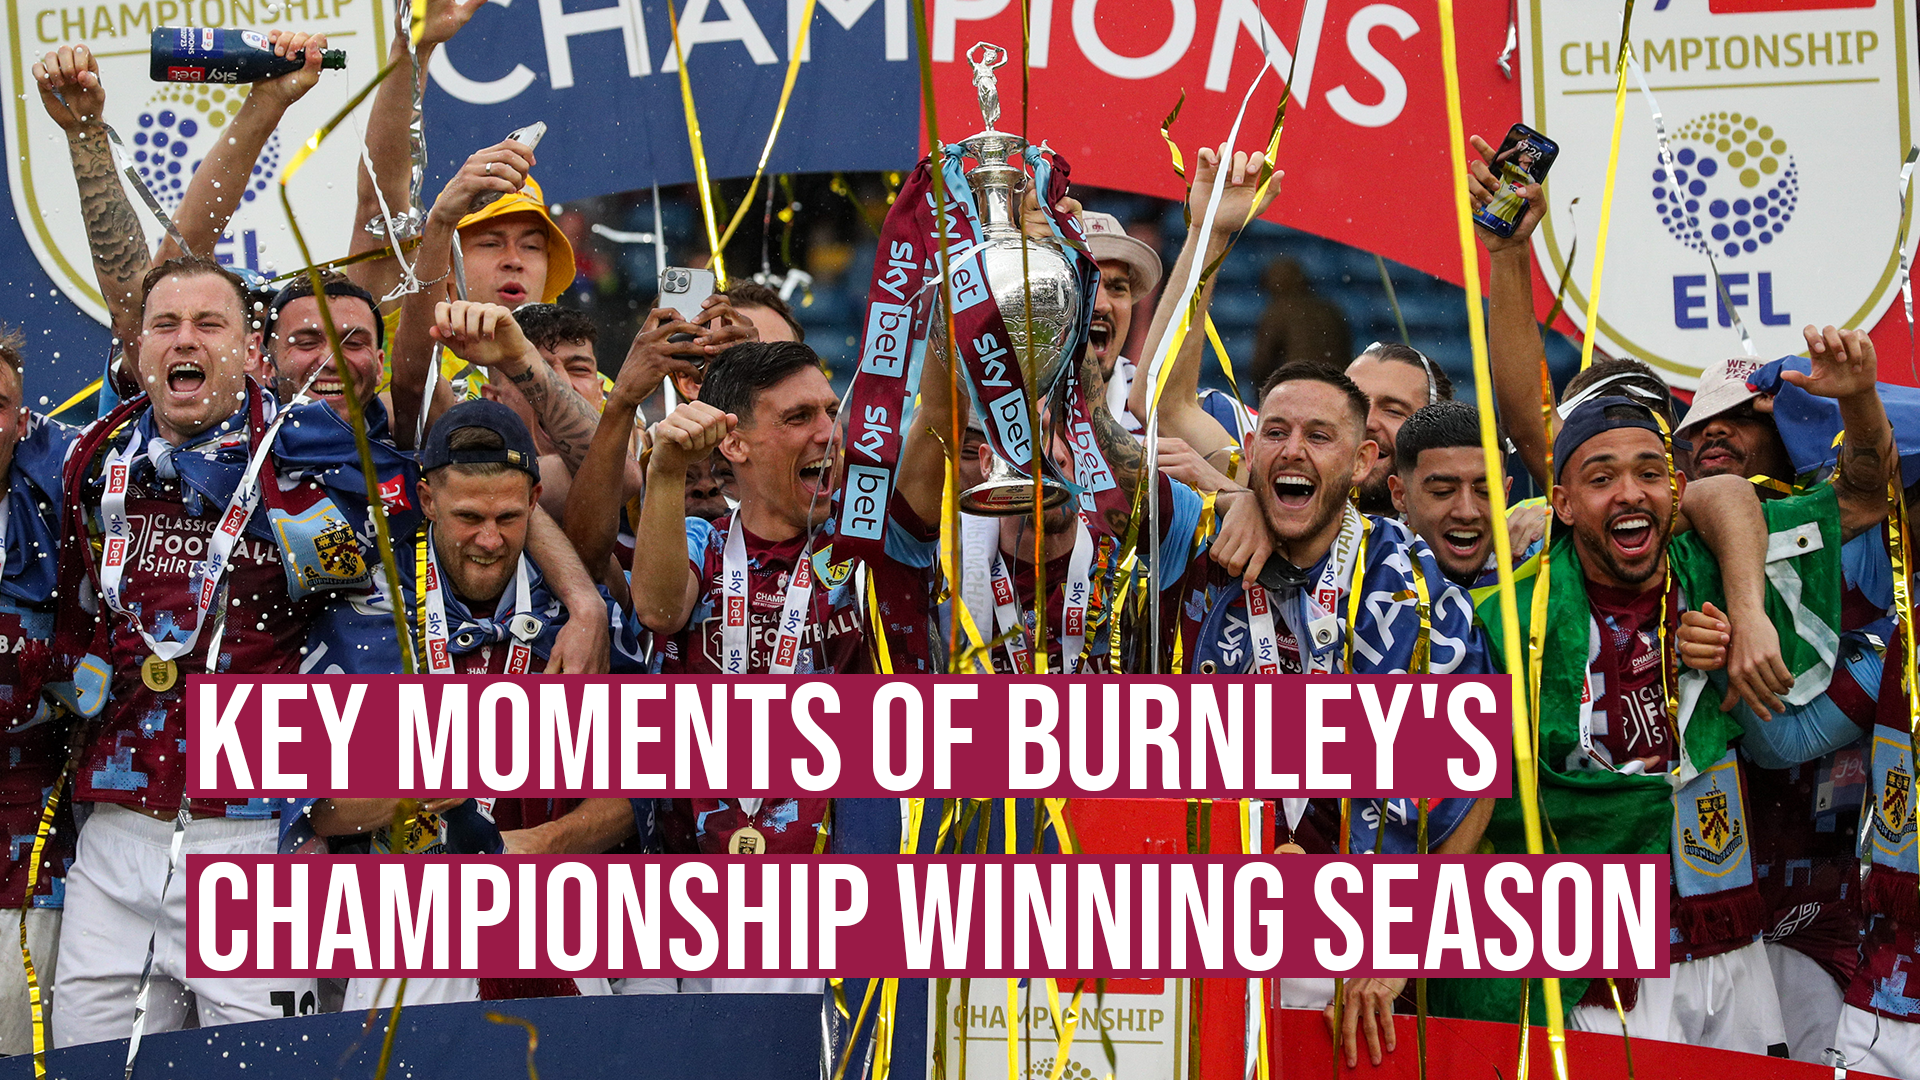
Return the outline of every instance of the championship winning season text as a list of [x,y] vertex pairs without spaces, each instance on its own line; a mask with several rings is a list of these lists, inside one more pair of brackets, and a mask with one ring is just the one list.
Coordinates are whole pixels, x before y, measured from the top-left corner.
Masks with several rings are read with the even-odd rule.
[[1088,857],[844,856],[740,858],[561,856],[339,858],[187,855],[189,976],[819,976],[873,977],[1639,976],[1666,975],[1669,887],[1663,857],[1313,856]]
[[1049,679],[840,676],[827,681],[792,678],[373,677],[267,678],[211,676],[189,679],[189,794],[206,797],[688,796],[987,797],[1500,797],[1512,790],[1509,677],[1090,678]]
[[[826,854],[809,858],[187,856],[189,970],[209,976],[275,972],[329,976],[574,974],[995,976],[999,975],[1296,976],[1391,974],[1659,975],[1665,970],[1668,874],[1661,858],[1202,856],[919,856]],[[1060,679],[436,679],[390,677],[300,680],[207,677],[190,686],[192,779],[199,793],[224,796],[711,795],[829,793],[837,797],[941,796],[1332,797],[1418,792],[1424,797],[1503,797],[1511,790],[1509,682],[1506,678]]]

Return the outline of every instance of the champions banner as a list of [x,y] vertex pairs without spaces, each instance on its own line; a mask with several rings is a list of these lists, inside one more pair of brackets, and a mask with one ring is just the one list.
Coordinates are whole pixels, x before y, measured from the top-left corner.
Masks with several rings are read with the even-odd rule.
[[[1274,219],[1457,281],[1460,273],[1454,221],[1436,9],[1424,0],[1034,0],[1027,48],[1031,101],[1021,101],[1021,79],[1003,78],[1006,125],[1072,160],[1077,183],[1176,198],[1183,192],[1159,136],[1160,121],[1187,95],[1173,136],[1187,148],[1221,138],[1261,63],[1295,76]],[[1707,235],[1724,224],[1739,254],[1718,254],[1730,298],[1766,358],[1799,347],[1788,333],[1805,321],[1875,327],[1894,297],[1899,162],[1913,141],[1914,13],[1902,0],[1683,0],[1637,6],[1632,44],[1665,113],[1675,149],[1714,156],[1716,171],[1683,182]],[[166,100],[145,76],[147,34],[159,24],[325,29],[349,54],[349,67],[296,107],[279,139],[298,138],[381,64],[393,15],[387,0],[300,0],[284,6],[237,0],[5,0],[11,36],[0,66],[12,104],[2,112],[14,226],[0,229],[0,263],[28,325],[80,326],[49,288],[99,318],[65,142],[38,106],[29,68],[47,50],[84,41],[102,57],[110,120],[126,138],[165,131],[166,185],[197,162],[232,105],[197,87],[192,102]],[[536,119],[551,124],[535,175],[555,203],[693,178],[666,0],[529,0],[488,4],[432,62],[426,103],[432,189],[471,152]],[[1571,252],[1577,195],[1582,243],[1567,311],[1580,317],[1610,134],[1618,10],[1582,0],[1523,0],[1511,25],[1508,4],[1468,5],[1457,26],[1466,128],[1494,140],[1523,115],[1563,147],[1550,184],[1555,229],[1537,237],[1542,312]],[[771,173],[909,169],[924,151],[912,0],[819,0]],[[1645,356],[1685,386],[1704,362],[1737,354],[1740,342],[1697,277],[1708,273],[1704,251],[1673,231],[1672,185],[1656,180],[1653,122],[1636,90],[1628,104],[1609,255],[1617,270],[1601,329],[1606,349]],[[676,0],[679,28],[712,176],[750,176],[766,136],[807,0]],[[952,141],[980,126],[965,51],[981,39],[1003,45],[1022,64],[1022,5],[1008,0],[925,0],[941,136]],[[351,122],[307,169],[296,192],[321,259],[344,254],[355,180]],[[297,261],[265,199],[246,204],[219,256],[266,270],[290,270]],[[1905,320],[1897,311],[1877,336],[1884,378],[1908,371]],[[1791,177],[1782,227],[1755,231],[1754,198]],[[1282,80],[1270,78],[1252,104],[1255,116],[1277,104]],[[1836,261],[1808,243],[1845,235],[1848,257]],[[76,343],[65,357],[94,372],[96,354]],[[1733,164],[1732,113],[1748,137]]]

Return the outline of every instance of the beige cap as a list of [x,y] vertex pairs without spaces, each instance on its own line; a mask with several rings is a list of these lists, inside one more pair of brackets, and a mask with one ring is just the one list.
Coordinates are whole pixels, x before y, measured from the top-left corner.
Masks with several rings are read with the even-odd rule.
[[1151,246],[1127,234],[1121,223],[1115,216],[1101,212],[1082,210],[1081,221],[1091,255],[1097,263],[1112,260],[1124,262],[1128,265],[1135,296],[1140,297],[1151,291],[1162,279],[1161,259]]
[[1760,396],[1758,392],[1749,388],[1747,381],[1765,362],[1751,356],[1740,356],[1709,364],[1702,372],[1691,406],[1680,422],[1677,434],[1685,432]]

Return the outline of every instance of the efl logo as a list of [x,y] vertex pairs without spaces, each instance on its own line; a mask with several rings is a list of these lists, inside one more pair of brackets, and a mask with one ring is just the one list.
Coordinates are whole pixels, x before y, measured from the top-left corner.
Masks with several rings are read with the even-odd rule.
[[[1902,92],[1918,78],[1910,3],[1899,0],[1663,0],[1632,25],[1631,58],[1663,109],[1670,157],[1663,154],[1647,100],[1629,88],[1595,341],[1606,352],[1643,359],[1679,388],[1694,389],[1704,366],[1744,352],[1735,322],[1746,329],[1762,359],[1803,352],[1799,326],[1808,322],[1858,328],[1875,326],[1896,294],[1901,204],[1892,188],[1903,156],[1917,140],[1912,108]],[[1548,180],[1549,214],[1532,237],[1549,281],[1568,274],[1567,313],[1584,323],[1592,285],[1592,259],[1574,256],[1575,222],[1568,205],[1597,206],[1603,201],[1620,58],[1618,5],[1535,1],[1521,4],[1522,119],[1561,147]],[[1860,237],[1860,258],[1831,259],[1831,237]]]

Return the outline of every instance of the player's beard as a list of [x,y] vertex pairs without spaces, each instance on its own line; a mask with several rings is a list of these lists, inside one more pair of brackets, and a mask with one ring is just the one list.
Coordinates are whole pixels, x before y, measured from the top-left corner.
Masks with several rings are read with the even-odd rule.
[[1397,516],[1398,512],[1394,505],[1388,483],[1388,476],[1391,470],[1387,468],[1380,471],[1377,476],[1366,478],[1357,487],[1356,507],[1364,514],[1392,517]]

